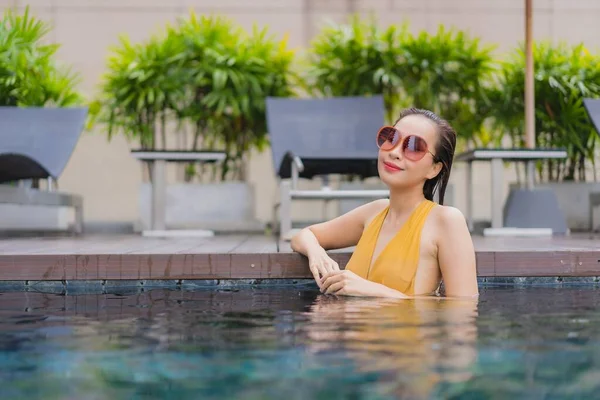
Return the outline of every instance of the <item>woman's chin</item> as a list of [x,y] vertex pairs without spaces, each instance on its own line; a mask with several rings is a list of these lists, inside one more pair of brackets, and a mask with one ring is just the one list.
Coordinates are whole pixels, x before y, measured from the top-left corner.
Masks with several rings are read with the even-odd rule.
[[408,187],[412,186],[415,182],[411,182],[405,174],[387,173],[386,171],[382,171],[379,173],[379,177],[382,183],[383,183],[390,189],[399,189]]
[[386,185],[390,188],[395,187],[402,186],[403,184],[402,179],[396,176],[390,176],[392,175],[388,173],[384,172],[379,174],[380,180]]

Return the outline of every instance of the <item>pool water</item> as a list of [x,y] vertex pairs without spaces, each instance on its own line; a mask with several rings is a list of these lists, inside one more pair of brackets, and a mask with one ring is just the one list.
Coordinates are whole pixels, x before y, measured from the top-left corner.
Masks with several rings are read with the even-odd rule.
[[0,296],[0,399],[19,399],[431,399],[600,399],[600,289],[595,287],[482,287],[480,301],[430,300],[392,302],[381,300],[324,296],[311,288],[294,287],[207,289],[192,291],[158,289],[140,293],[66,295],[25,292],[1,292]]

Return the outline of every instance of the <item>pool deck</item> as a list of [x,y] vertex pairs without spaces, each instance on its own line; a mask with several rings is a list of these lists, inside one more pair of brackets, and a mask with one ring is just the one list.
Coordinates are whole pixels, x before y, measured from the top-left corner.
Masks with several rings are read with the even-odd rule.
[[[238,235],[216,236],[212,238],[185,238],[169,239],[147,238],[137,235],[115,235],[93,236],[77,237],[12,238],[0,240],[0,281],[58,281],[81,280],[190,280],[311,278],[306,258],[292,251],[288,242],[277,242],[273,237],[260,235]],[[579,277],[600,276],[600,235],[575,234],[564,237],[474,237],[478,272],[479,277]],[[331,251],[332,256],[343,268],[350,257],[353,248]]]

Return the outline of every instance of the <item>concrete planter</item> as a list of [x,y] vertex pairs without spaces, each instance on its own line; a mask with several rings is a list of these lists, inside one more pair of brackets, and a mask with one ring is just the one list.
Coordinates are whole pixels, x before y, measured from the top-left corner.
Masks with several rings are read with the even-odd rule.
[[56,207],[36,206],[12,204],[0,204],[0,231],[62,231],[70,229],[73,218],[73,214],[72,210],[66,207]]
[[[589,199],[590,194],[596,192],[600,192],[600,183],[596,182],[558,182],[554,183],[540,183],[535,187],[552,189],[556,195],[559,205],[565,216],[568,226],[571,231],[588,231],[590,222],[589,219],[589,208],[590,204]],[[595,222],[600,219],[600,212],[596,212]],[[510,187],[516,187],[516,184]],[[594,226],[598,226],[597,222]]]
[[[209,229],[217,232],[234,232],[259,231],[263,229],[262,225],[255,219],[254,194],[253,186],[244,182],[229,182],[225,183],[205,184],[192,184],[184,183],[167,185],[165,222],[167,229]],[[150,225],[151,184],[146,183],[141,185],[139,193],[140,223],[136,230],[148,229]]]

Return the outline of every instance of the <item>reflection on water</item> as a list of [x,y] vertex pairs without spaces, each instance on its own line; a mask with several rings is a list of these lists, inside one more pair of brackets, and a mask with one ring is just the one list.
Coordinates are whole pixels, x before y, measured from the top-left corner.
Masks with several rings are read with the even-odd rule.
[[483,289],[479,301],[431,299],[412,301],[328,297],[311,290],[284,288],[242,289],[238,291],[205,290],[192,292],[160,290],[128,295],[86,295],[70,296],[17,292],[0,294],[0,398],[87,399],[185,399],[241,398],[246,399],[392,399],[468,398],[472,399],[537,398],[594,398],[600,386],[600,339],[599,289],[566,288]]

